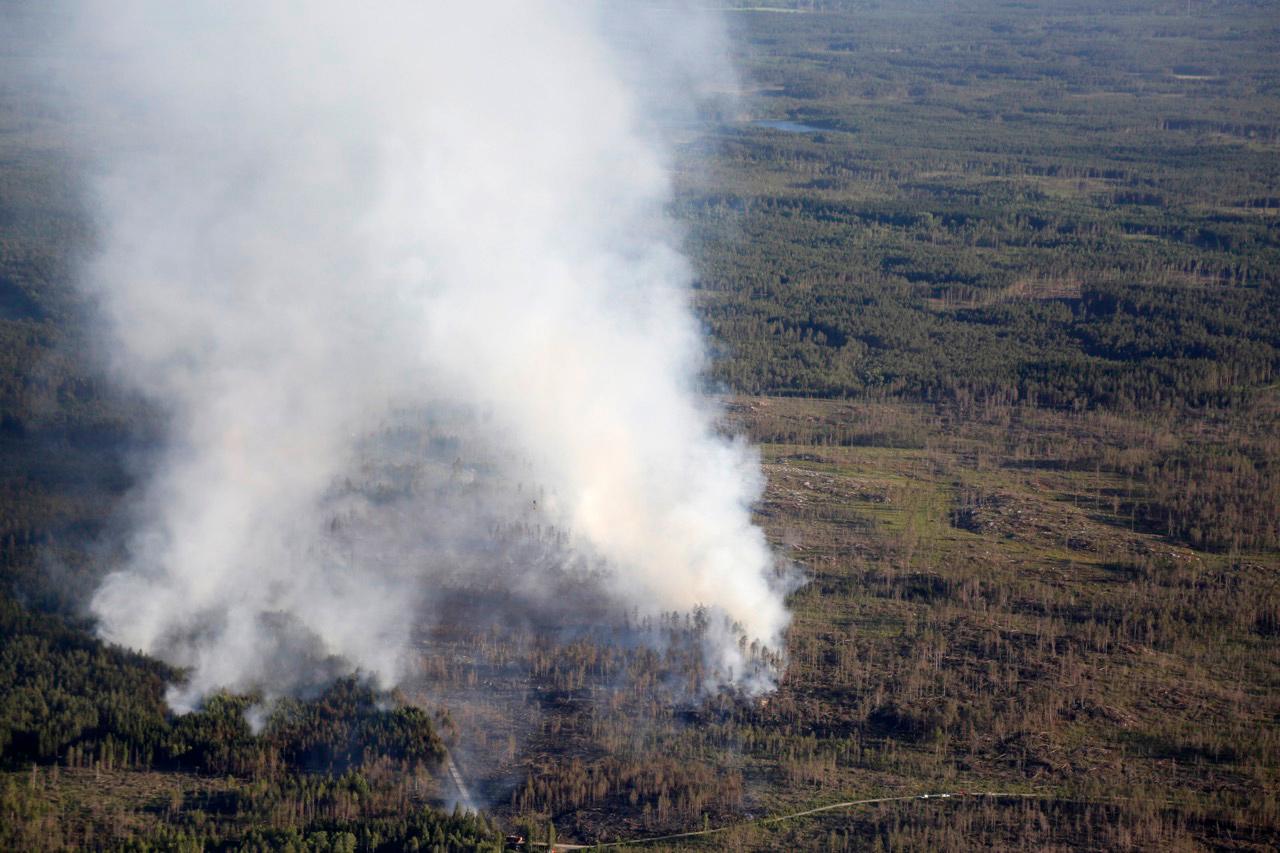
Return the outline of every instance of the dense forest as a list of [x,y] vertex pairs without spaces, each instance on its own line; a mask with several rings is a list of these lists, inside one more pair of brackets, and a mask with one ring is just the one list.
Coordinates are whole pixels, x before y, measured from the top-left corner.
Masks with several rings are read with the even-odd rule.
[[736,16],[740,61],[754,86],[753,115],[788,119],[808,133],[740,125],[691,144],[715,147],[717,166],[706,174],[692,173],[680,203],[700,259],[703,314],[724,350],[714,373],[731,388],[756,393],[950,400],[965,395],[1056,407],[1137,408],[1228,404],[1274,382],[1277,368],[1277,142],[1275,67],[1268,40],[1277,25],[1264,6],[1234,4],[1188,18],[1151,3],[1120,4],[1102,15],[1082,4],[959,3],[930,15],[931,3],[855,4],[850,15]]
[[[71,272],[89,241],[57,110],[35,101],[20,69],[28,46],[1,34],[0,199],[0,846],[6,849],[291,850],[502,849],[505,835],[583,843],[723,829],[642,849],[1273,849],[1280,841],[1280,72],[1280,23],[1270,2],[807,0],[723,5],[743,90],[676,134],[676,217],[696,272],[694,305],[709,334],[708,391],[727,399],[727,425],[760,445],[769,486],[756,514],[776,549],[803,571],[779,691],[761,700],[698,695],[697,614],[577,629],[485,619],[482,594],[458,589],[453,621],[421,640],[418,677],[387,694],[355,675],[311,696],[267,704],[261,696],[220,695],[191,715],[172,714],[164,693],[183,673],[95,638],[83,604],[120,547],[115,523],[163,415],[106,383]],[[761,820],[843,801],[942,792],[956,797],[885,802],[770,823]],[[485,808],[481,815],[456,810],[445,758],[451,753]],[[657,631],[669,640],[657,650],[632,638]]]

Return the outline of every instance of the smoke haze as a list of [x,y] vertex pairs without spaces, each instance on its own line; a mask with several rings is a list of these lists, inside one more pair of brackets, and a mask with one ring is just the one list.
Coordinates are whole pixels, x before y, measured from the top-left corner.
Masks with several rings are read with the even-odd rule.
[[[717,432],[718,409],[697,391],[704,347],[688,304],[689,270],[664,209],[670,197],[670,164],[660,125],[694,110],[698,95],[730,85],[712,18],[690,13],[638,13],[580,2],[428,3],[245,2],[82,2],[60,38],[61,79],[93,131],[86,146],[98,247],[83,276],[101,314],[113,374],[163,407],[169,440],[135,500],[128,561],[106,579],[91,603],[105,637],[192,669],[189,684],[169,697],[182,710],[220,687],[287,693],[357,668],[389,686],[404,676],[415,625],[431,616],[434,590],[459,577],[536,592],[552,572],[578,571],[598,579],[619,607],[644,613],[708,608],[710,683],[767,689],[772,673],[747,659],[739,639],[778,648],[788,619],[773,558],[749,511],[762,486],[756,454]],[[495,530],[549,530],[514,548]]]

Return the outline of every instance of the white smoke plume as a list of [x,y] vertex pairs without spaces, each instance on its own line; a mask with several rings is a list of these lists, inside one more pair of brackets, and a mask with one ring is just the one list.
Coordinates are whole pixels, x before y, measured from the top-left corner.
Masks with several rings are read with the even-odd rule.
[[[608,570],[607,588],[625,607],[652,613],[705,606],[716,620],[708,657],[717,683],[768,686],[739,650],[742,637],[778,649],[788,619],[770,550],[749,514],[762,486],[756,454],[717,432],[718,409],[697,391],[704,347],[688,304],[689,269],[664,209],[671,196],[669,151],[660,126],[728,79],[710,18],[690,13],[645,13],[573,0],[449,3],[384,0],[379,3],[117,0],[77,3],[61,40],[62,82],[83,115],[98,246],[83,276],[104,318],[112,372],[165,409],[169,440],[137,501],[128,562],[109,576],[91,603],[105,637],[191,668],[190,683],[170,700],[184,710],[220,686],[284,691],[357,667],[390,686],[403,675],[412,634],[444,572],[503,572],[513,584],[538,585],[537,561],[505,567],[466,554],[472,530],[533,514],[568,534],[566,550]],[[371,437],[442,413],[469,412],[456,465],[425,454],[405,464],[412,500],[380,501],[369,484]],[[483,468],[492,483],[457,497],[470,466]],[[397,459],[429,444],[419,436]]]

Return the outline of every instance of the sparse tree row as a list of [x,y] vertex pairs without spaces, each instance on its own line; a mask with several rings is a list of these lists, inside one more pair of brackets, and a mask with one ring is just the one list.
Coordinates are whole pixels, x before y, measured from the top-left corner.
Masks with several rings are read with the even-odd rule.
[[741,771],[719,771],[714,767],[666,759],[630,760],[613,758],[587,766],[578,761],[539,776],[529,776],[523,788],[512,793],[512,808],[522,812],[558,814],[583,809],[616,809],[638,814],[644,828],[687,824],[709,814],[730,814],[740,809],[743,803],[743,782]]

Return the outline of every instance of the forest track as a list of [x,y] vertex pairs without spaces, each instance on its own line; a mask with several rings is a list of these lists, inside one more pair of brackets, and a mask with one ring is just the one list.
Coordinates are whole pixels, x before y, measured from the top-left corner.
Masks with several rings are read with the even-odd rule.
[[[578,844],[558,842],[551,846],[552,853],[580,850],[597,850],[665,841],[697,838],[723,833],[736,828],[753,825],[766,825],[831,811],[847,808],[893,802],[972,799],[1027,799],[1043,801],[1097,805],[1124,803],[1124,798],[1094,799],[1021,792],[984,792],[956,791],[883,797],[841,802],[777,816],[753,819],[715,828],[658,836],[622,840],[592,844]],[[530,847],[547,848],[546,842],[531,842]]]
[[445,754],[445,765],[449,776],[457,792],[457,802],[466,813],[479,813],[478,809],[450,751],[446,749]]

